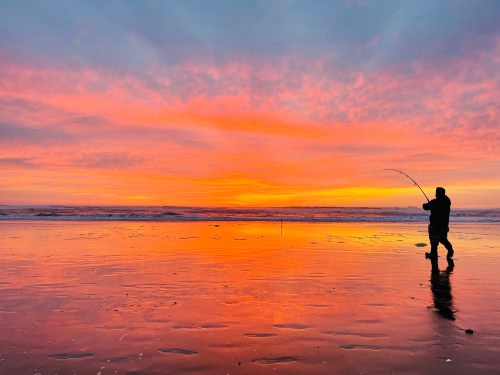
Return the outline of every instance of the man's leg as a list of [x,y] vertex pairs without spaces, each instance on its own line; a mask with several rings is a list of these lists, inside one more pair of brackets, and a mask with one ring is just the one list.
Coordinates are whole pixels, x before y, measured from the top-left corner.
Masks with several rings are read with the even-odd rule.
[[439,242],[431,242],[431,247],[430,256],[433,257],[437,257],[438,253],[438,246]]
[[440,240],[439,242],[442,243],[447,250],[448,251],[447,256],[447,258],[452,258],[454,253],[454,251],[452,245],[447,238],[447,234],[445,234]]
[[428,229],[429,239],[431,247],[431,251],[428,253],[426,253],[426,257],[429,258],[437,258],[438,255],[437,252],[438,247],[440,238],[441,231],[437,228],[429,225]]

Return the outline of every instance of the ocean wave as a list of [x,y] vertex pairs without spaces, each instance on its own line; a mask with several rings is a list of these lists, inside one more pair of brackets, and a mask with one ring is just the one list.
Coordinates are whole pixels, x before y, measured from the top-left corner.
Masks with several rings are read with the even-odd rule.
[[[369,207],[301,207],[237,208],[217,207],[213,208],[201,207],[182,207],[164,206],[160,207],[112,206],[0,206],[0,220],[54,220],[77,221],[219,221],[273,221],[296,222],[428,222],[428,212],[415,207],[400,208],[392,207],[373,208]],[[475,210],[453,210],[450,218],[450,222],[474,222],[491,223],[500,222],[500,209],[479,209]]]

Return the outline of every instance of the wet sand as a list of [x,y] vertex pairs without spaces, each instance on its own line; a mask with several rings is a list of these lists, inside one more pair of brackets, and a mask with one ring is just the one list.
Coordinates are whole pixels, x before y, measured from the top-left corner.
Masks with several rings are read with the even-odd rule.
[[454,266],[447,263],[444,248],[436,265],[424,258],[427,237],[425,224],[396,224],[350,223],[332,224],[284,223],[282,235],[279,223],[239,222],[158,223],[152,222],[0,222],[0,374],[373,374],[497,374],[500,366],[500,224],[454,224],[449,236],[456,250]]

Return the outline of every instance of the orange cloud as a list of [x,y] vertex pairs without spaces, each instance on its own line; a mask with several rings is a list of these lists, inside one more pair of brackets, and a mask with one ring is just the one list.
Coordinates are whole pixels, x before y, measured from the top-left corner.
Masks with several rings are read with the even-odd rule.
[[5,69],[0,73],[1,141],[0,164],[10,172],[0,184],[6,202],[76,203],[80,202],[201,205],[222,204],[254,205],[311,204],[383,204],[402,202],[407,190],[407,182],[380,172],[383,168],[394,167],[406,169],[431,190],[435,184],[454,186],[465,196],[469,185],[474,192],[482,185],[490,195],[499,182],[495,174],[499,161],[494,155],[498,144],[498,74],[491,76],[491,67],[498,65],[499,47],[495,51],[472,56],[468,59],[428,64],[422,62],[406,67],[395,66],[371,71],[353,71],[333,66],[327,61],[301,61],[295,57],[284,58],[274,64],[264,61],[251,63],[233,62],[218,67],[187,64],[181,67],[148,71],[144,76],[122,74],[108,70],[74,69],[67,67],[38,67],[34,64],[4,61]]

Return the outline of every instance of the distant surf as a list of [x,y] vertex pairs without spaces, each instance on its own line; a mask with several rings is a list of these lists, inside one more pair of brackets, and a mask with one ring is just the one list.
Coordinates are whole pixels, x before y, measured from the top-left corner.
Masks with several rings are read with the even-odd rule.
[[[197,207],[151,206],[10,206],[0,205],[0,220],[38,220],[91,221],[275,221],[298,222],[428,222],[428,212],[416,207],[399,208],[395,207],[380,208],[360,207],[282,207],[252,208]],[[451,222],[474,222],[489,223],[500,222],[500,209],[454,209],[451,215]]]

